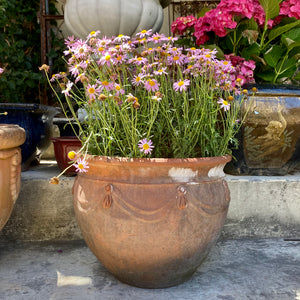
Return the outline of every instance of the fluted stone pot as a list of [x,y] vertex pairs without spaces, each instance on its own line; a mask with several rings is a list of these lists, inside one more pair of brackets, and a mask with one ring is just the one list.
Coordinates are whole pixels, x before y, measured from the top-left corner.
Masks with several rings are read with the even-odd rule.
[[0,124],[0,231],[4,227],[10,216],[14,206],[16,200],[19,194],[20,189],[21,175],[21,149],[18,147],[25,142],[26,136],[25,130],[17,125],[9,124]]
[[[154,33],[159,31],[163,22],[163,8],[158,0],[82,0],[67,0],[64,9],[64,20],[67,27],[77,38],[85,39],[90,32],[100,30],[102,35],[107,36],[117,36],[120,34],[131,36],[142,30],[147,30],[152,29]],[[164,6],[168,5],[167,1],[162,1]]]
[[224,178],[223,167],[230,160],[229,156],[206,158],[180,159],[136,159],[99,157],[88,157],[89,168],[86,174],[81,173],[76,177],[73,188],[75,215],[83,236],[90,249],[105,267],[120,280],[131,285],[146,288],[162,288],[177,285],[189,279],[197,269],[219,237],[226,217],[230,199],[229,189]]

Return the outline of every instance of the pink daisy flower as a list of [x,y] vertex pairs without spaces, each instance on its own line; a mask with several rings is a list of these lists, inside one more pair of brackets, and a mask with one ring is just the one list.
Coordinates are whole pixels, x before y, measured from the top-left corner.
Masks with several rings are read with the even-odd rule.
[[131,81],[134,86],[138,86],[142,83],[144,83],[144,81],[142,80],[144,76],[140,73],[141,74],[139,74],[135,76],[134,77]]
[[114,86],[114,88],[116,92],[116,96],[119,96],[120,94],[124,95],[125,94],[125,90],[123,89],[121,85],[116,83]]
[[154,147],[152,143],[151,139],[147,140],[147,138],[140,140],[138,144],[138,148],[139,147],[141,152],[144,152],[144,154],[151,154],[151,153],[154,148]]
[[88,84],[86,88],[87,91],[90,99],[95,99],[97,95],[101,92],[101,88],[99,86],[97,87],[95,83],[94,85]]
[[148,29],[150,30],[143,30],[140,32],[136,33],[136,36],[140,37],[138,38],[143,38],[151,35],[152,33],[152,29]]
[[147,80],[144,85],[147,91],[150,92],[150,91],[155,92],[159,90],[159,88],[160,84],[154,79],[151,79],[151,78]]
[[181,80],[174,83],[173,86],[173,88],[177,93],[178,89],[180,92],[185,91],[186,91],[187,88],[190,84],[190,80],[186,79],[185,80]]
[[69,81],[68,82],[66,85],[66,89],[65,89],[61,92],[66,95],[64,96],[70,96],[70,93],[68,92],[70,92],[73,85],[73,82]]
[[224,110],[224,111],[228,111],[230,108],[230,103],[227,101],[221,98],[220,97],[219,101],[216,102],[220,104],[221,104],[221,108],[225,109]]
[[87,172],[89,170],[87,170],[89,167],[87,161],[84,159],[79,158],[77,162],[74,165],[76,169],[76,172],[83,173]]

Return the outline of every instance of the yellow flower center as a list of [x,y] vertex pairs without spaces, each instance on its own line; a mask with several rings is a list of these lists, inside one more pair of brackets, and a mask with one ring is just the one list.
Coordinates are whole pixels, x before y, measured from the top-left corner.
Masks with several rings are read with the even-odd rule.
[[151,80],[148,80],[149,85],[151,86],[155,86],[155,81],[154,81],[150,79]]
[[111,57],[110,55],[106,55],[105,58],[106,61],[108,61],[112,58]]
[[88,90],[88,91],[90,94],[94,94],[95,93],[95,89],[92,87],[91,86]]
[[90,35],[94,35],[95,33],[95,31],[91,31],[90,34]]
[[68,158],[71,160],[73,160],[75,158],[76,154],[74,151],[70,151],[68,154]]
[[205,57],[207,58],[211,58],[211,55],[210,54],[206,54]]
[[179,87],[180,86],[183,86],[184,85],[184,81],[182,81],[178,82]]
[[84,170],[84,165],[81,163],[79,163],[78,166],[78,168],[82,170],[83,168]]
[[118,36],[119,38],[123,37],[123,34],[119,34]]
[[225,100],[224,99],[223,103],[226,107],[228,104],[229,103]]
[[118,85],[117,84],[115,88],[117,88],[115,89],[119,91],[120,89],[121,91],[121,87]]
[[224,61],[223,63],[224,65],[228,65],[229,62],[228,61]]
[[104,86],[108,86],[109,84],[109,82],[107,81],[102,81],[102,85]]
[[175,61],[179,60],[179,56],[174,56],[173,59]]
[[141,33],[144,34],[148,31],[146,30],[142,30]]
[[137,76],[135,80],[137,81],[135,82],[139,82],[141,79],[141,77]]
[[142,57],[138,57],[137,59],[138,61],[142,61],[143,58]]
[[149,146],[146,142],[143,146],[144,151],[145,150],[148,150],[149,148]]
[[100,52],[104,51],[104,48],[103,47],[99,47],[98,50]]

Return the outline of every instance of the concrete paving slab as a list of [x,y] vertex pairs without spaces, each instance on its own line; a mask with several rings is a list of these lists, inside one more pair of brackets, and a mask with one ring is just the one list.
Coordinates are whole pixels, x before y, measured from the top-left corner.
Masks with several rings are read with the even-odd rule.
[[245,299],[256,300],[266,299],[271,300],[300,300],[300,241],[288,241],[281,239],[242,239],[238,240],[220,240],[189,282],[170,288],[153,290],[136,288],[122,283],[109,274],[105,269],[82,241],[54,242],[9,242],[0,240],[0,300],[44,300],[49,299],[58,300],[95,300],[166,300],[170,299],[191,300],[241,300]]

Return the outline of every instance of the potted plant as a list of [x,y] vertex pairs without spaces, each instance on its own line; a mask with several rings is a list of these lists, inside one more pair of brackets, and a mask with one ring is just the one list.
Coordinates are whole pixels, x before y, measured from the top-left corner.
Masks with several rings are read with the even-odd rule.
[[237,157],[229,166],[228,172],[235,174],[268,175],[283,175],[294,170],[300,161],[300,93],[299,86],[300,74],[299,70],[300,62],[300,10],[299,1],[293,0],[257,0],[243,1],[222,0],[216,8],[200,14],[199,18],[194,17],[178,19],[172,25],[173,34],[185,35],[181,40],[181,44],[191,44],[218,49],[218,55],[231,61],[238,72],[237,77],[241,78],[243,84],[254,84],[259,90],[252,99],[251,105],[244,108],[248,113],[240,134],[240,149],[233,154]]
[[[78,151],[71,151],[67,154],[78,172],[73,188],[75,215],[86,243],[107,269],[124,282],[141,287],[157,288],[175,285],[187,280],[194,273],[218,238],[225,220],[230,199],[229,191],[224,176],[223,167],[231,159],[228,144],[235,141],[235,134],[241,125],[240,108],[249,91],[240,89],[240,81],[231,81],[231,74],[235,70],[229,61],[216,59],[215,51],[191,48],[186,50],[174,47],[174,38],[143,30],[134,38],[123,36],[98,38],[99,32],[91,32],[85,41],[71,38],[65,42],[68,48],[66,52],[70,75],[59,73],[49,80],[53,89],[53,81],[57,80],[73,113],[72,120],[77,120],[82,148]],[[83,119],[79,120],[77,113],[73,108],[73,100],[84,113]],[[232,101],[237,93],[241,96],[241,103]],[[51,183],[59,183],[59,176],[51,178]],[[48,66],[42,66],[46,73]]]

